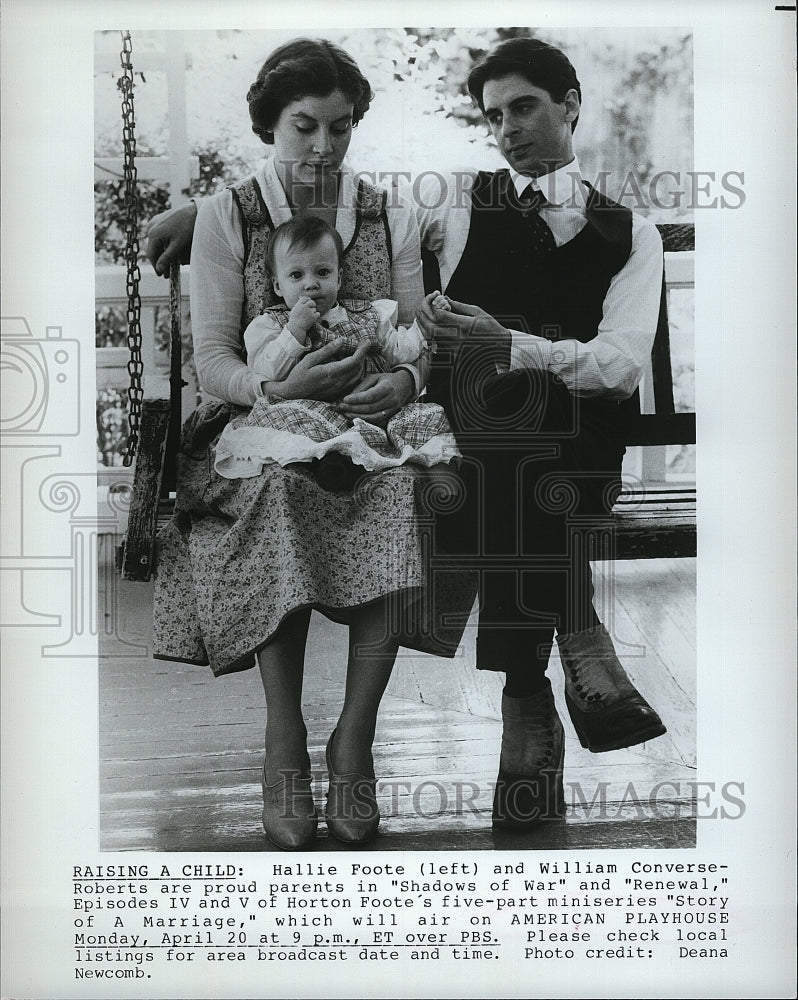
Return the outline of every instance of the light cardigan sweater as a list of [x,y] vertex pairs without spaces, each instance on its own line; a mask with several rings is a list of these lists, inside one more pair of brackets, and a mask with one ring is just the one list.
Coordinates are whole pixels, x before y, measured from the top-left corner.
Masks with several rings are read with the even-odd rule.
[[[223,400],[249,407],[262,395],[262,379],[242,361],[240,328],[244,293],[244,247],[239,213],[230,190],[225,190],[199,203],[191,256],[191,310],[195,360],[199,382],[205,391]],[[424,297],[418,228],[413,207],[393,190],[389,195],[386,207],[392,252],[391,297],[398,302],[400,324],[410,325]],[[257,169],[256,176],[275,227],[293,217],[272,159],[268,159]],[[342,169],[336,225],[346,247],[355,233],[356,215],[355,201],[357,177],[345,165]]]

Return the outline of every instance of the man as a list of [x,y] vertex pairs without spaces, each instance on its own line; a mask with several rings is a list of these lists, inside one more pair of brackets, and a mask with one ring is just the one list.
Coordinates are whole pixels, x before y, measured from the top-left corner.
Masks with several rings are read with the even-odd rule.
[[538,40],[523,38],[502,42],[472,69],[467,82],[510,168],[446,184],[444,201],[437,180],[419,190],[419,222],[425,247],[435,253],[452,311],[435,311],[428,296],[419,322],[438,347],[431,395],[445,405],[462,451],[466,502],[455,515],[438,519],[444,547],[480,570],[480,621],[477,642],[477,667],[507,672],[502,702],[503,740],[493,816],[495,825],[519,827],[562,812],[563,731],[545,673],[555,632],[565,673],[567,707],[581,744],[595,753],[634,745],[666,732],[660,718],[629,681],[594,610],[589,554],[590,529],[600,527],[619,492],[624,401],[636,390],[651,350],[658,319],[662,278],[662,245],[656,228],[593,190],[582,181],[572,139],[581,109],[581,87],[565,54]]
[[[429,295],[418,319],[438,347],[430,393],[446,407],[463,453],[462,476],[464,498],[456,513],[438,519],[439,555],[479,570],[480,596],[477,667],[505,672],[502,749],[493,810],[494,826],[522,829],[562,814],[563,730],[545,674],[555,634],[565,673],[567,707],[581,744],[595,753],[634,745],[666,732],[660,718],[630,682],[593,607],[588,543],[591,528],[603,522],[619,490],[623,401],[633,394],[651,351],[659,310],[662,276],[662,247],[656,228],[591,189],[581,178],[572,138],[581,110],[581,87],[565,54],[542,42],[524,38],[502,42],[472,69],[468,84],[510,169],[449,178],[441,196],[440,179],[429,177],[416,194],[423,246],[433,253],[452,311],[435,310]],[[159,221],[151,232],[150,255],[160,268],[181,249],[180,226]]]

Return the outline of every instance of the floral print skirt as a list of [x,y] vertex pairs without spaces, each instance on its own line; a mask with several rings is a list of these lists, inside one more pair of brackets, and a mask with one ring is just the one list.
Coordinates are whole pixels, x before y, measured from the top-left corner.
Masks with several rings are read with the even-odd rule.
[[224,404],[210,404],[200,408],[185,425],[179,458],[177,499],[174,517],[159,535],[153,633],[156,657],[209,665],[216,676],[255,666],[255,653],[269,642],[288,613],[309,606],[340,622],[347,622],[347,610],[394,594],[392,614],[386,624],[405,646],[447,657],[455,654],[477,590],[472,574],[449,568],[435,557],[434,520],[429,504],[439,486],[429,490],[424,471],[407,466],[363,477],[352,494],[333,494],[321,488],[305,465],[267,465],[259,477],[229,480],[214,472],[215,442],[229,419],[242,411]]

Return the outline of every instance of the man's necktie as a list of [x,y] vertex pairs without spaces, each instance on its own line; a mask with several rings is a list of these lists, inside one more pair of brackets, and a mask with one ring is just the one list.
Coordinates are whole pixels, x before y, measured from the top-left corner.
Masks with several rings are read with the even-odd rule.
[[530,184],[516,200],[530,235],[531,250],[534,256],[545,256],[557,248],[552,232],[539,213],[546,200],[542,193]]

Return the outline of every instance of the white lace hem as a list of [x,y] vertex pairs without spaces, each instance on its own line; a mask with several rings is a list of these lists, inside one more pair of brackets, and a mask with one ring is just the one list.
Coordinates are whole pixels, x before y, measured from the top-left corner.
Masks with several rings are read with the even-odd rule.
[[352,427],[345,432],[322,442],[315,441],[303,435],[274,429],[253,426],[225,427],[216,447],[214,467],[219,476],[229,479],[250,478],[260,475],[266,464],[276,463],[282,466],[298,462],[308,462],[322,457],[329,452],[336,451],[348,456],[354,464],[361,465],[367,472],[377,472],[411,463],[428,468],[461,457],[452,433],[436,434],[417,449],[406,444],[394,455],[384,455],[374,449],[363,439],[357,428],[365,422],[356,418]]

